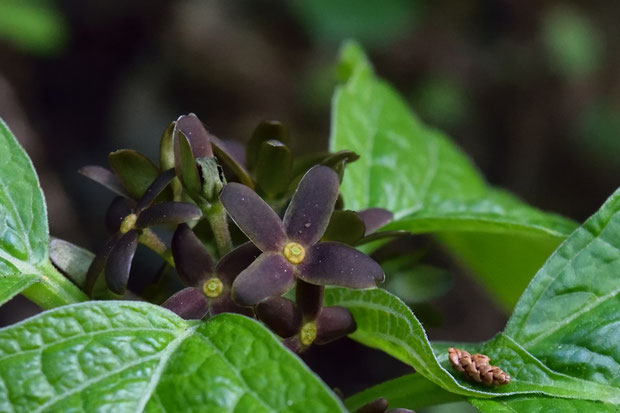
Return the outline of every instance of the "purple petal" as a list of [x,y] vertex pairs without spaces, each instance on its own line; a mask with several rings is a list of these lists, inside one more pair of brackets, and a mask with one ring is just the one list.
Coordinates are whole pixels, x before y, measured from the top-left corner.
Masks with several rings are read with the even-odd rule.
[[386,225],[393,220],[393,213],[385,209],[379,208],[370,208],[357,212],[364,222],[366,229],[365,236],[373,233],[379,229]]
[[128,198],[131,198],[131,196],[124,187],[120,179],[111,171],[103,167],[95,165],[90,165],[81,168],[78,172],[79,173],[102,185],[118,195]]
[[244,270],[250,266],[261,253],[261,252],[255,245],[250,242],[248,242],[236,248],[227,254],[218,261],[215,272],[225,285],[230,286],[238,275]]
[[174,234],[171,243],[172,252],[178,274],[184,284],[191,287],[201,287],[206,280],[211,277],[214,272],[214,265],[213,260],[200,240],[186,224],[180,224]]
[[131,265],[138,243],[138,232],[135,230],[130,230],[120,238],[111,251],[108,258],[105,269],[106,282],[109,288],[113,293],[121,295],[125,293],[130,271]]
[[282,341],[282,344],[294,353],[299,354],[303,349],[302,345],[298,336],[293,336]]
[[143,195],[139,200],[136,206],[136,213],[140,212],[153,202],[157,197],[167,186],[172,180],[175,176],[174,169],[169,169],[158,176],[149,186],[146,190]]
[[220,297],[213,299],[209,299],[209,311],[212,316],[222,313],[234,313],[244,315],[250,317],[254,317],[254,312],[251,308],[240,306],[233,301],[228,292],[224,292]]
[[325,166],[315,166],[308,171],[301,180],[285,214],[284,224],[288,238],[305,246],[313,245],[320,239],[328,225],[339,191],[339,182],[337,174],[331,169]]
[[205,296],[199,289],[188,287],[176,293],[166,300],[161,306],[172,311],[184,319],[202,319],[207,314],[208,310],[207,301]]
[[275,253],[263,253],[245,270],[240,273],[233,283],[232,290],[232,297],[234,301],[243,306],[253,306],[268,297],[277,296],[281,295],[290,290],[295,282],[294,268],[282,255]]
[[136,227],[141,228],[157,225],[174,224],[178,224],[194,220],[200,218],[202,214],[199,208],[193,204],[184,202],[163,202],[149,207],[140,213],[136,222]]
[[315,320],[317,317],[323,305],[324,291],[324,287],[319,285],[311,284],[299,279],[298,278],[296,288],[296,301],[299,308],[304,317],[305,320]]
[[121,224],[125,217],[132,213],[131,206],[126,198],[118,196],[114,199],[108,208],[106,212],[105,222],[107,228],[110,233],[116,233],[120,228]]
[[324,307],[316,321],[317,331],[317,336],[315,340],[315,344],[325,344],[345,336],[354,332],[356,328],[356,324],[350,312],[347,308],[335,306],[337,307]]
[[196,158],[203,157],[213,157],[213,153],[211,147],[208,134],[202,123],[195,114],[192,113],[180,116],[176,121],[174,135],[175,136],[178,131],[182,132],[187,138],[192,148],[192,152]]
[[86,276],[85,289],[88,294],[92,295],[97,279],[101,272],[103,271],[111,251],[121,237],[121,233],[116,233],[108,239],[102,248],[97,254],[90,265]]
[[281,252],[286,242],[286,237],[282,222],[275,212],[249,187],[236,183],[230,183],[225,186],[220,195],[220,200],[235,223],[256,246],[263,251]]
[[344,244],[333,242],[321,242],[308,250],[304,261],[297,266],[298,277],[305,281],[313,284],[342,286],[350,288],[368,288],[375,287],[377,282],[382,282],[385,276],[382,269],[374,260],[357,250]]
[[262,321],[275,333],[284,338],[290,337],[298,333],[301,327],[302,319],[301,313],[292,301],[283,297],[269,297],[259,303],[256,309],[257,318]]

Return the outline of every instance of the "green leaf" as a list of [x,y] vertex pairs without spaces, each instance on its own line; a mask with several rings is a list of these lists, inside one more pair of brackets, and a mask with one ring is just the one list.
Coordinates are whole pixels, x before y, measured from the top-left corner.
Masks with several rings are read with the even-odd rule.
[[86,277],[89,268],[95,256],[95,254],[90,251],[75,245],[67,241],[57,238],[52,238],[49,248],[50,258],[53,264],[65,275],[71,279],[74,283],[82,288],[86,287]]
[[469,399],[470,403],[483,413],[516,413],[547,412],[551,413],[580,412],[617,413],[619,407],[599,402],[571,399],[565,399],[555,398],[537,395],[528,395],[524,396],[516,396],[504,398],[488,399]]
[[17,294],[25,290],[26,296],[45,308],[76,302],[87,299],[84,294],[53,268],[48,258],[48,246],[49,240],[46,208],[44,198],[32,162],[4,122],[0,118],[0,304],[5,302]]
[[21,292],[37,280],[36,275],[28,274],[16,274],[6,273],[3,271],[0,277],[0,306],[13,297]]
[[0,331],[0,411],[30,412],[69,411],[157,412],[182,410],[189,411],[250,411],[254,412],[289,411],[331,412],[344,410],[336,396],[294,355],[283,347],[276,337],[255,321],[239,315],[224,314],[200,324],[186,322],[167,310],[147,303],[107,301],[84,303],[55,309]]
[[110,166],[121,180],[123,184],[132,197],[136,199],[140,198],[151,184],[159,175],[159,169],[151,160],[137,151],[126,149],[121,149],[109,154],[108,159]]
[[325,306],[345,306],[353,313],[358,329],[349,337],[363,344],[383,351],[405,363],[415,368],[417,372],[441,387],[453,393],[483,397],[490,397],[498,393],[497,389],[488,390],[466,383],[462,384],[456,379],[438,362],[427,338],[424,329],[408,307],[397,297],[381,289],[363,290],[350,290],[342,288],[330,288],[325,290]]
[[424,4],[418,0],[366,0],[362,2],[351,0],[330,1],[326,0],[315,0],[313,1],[300,1],[291,3],[292,10],[297,16],[302,25],[313,39],[321,42],[336,43],[345,38],[352,37],[362,40],[366,43],[376,45],[388,45],[404,33],[410,31],[424,8]]
[[448,361],[446,348],[438,345],[439,357],[433,352],[422,326],[407,306],[395,296],[383,290],[349,290],[339,289],[327,289],[325,299],[328,306],[338,305],[347,307],[352,313],[357,324],[357,329],[350,337],[368,346],[382,350],[416,369],[417,372],[441,387],[453,393],[481,397],[530,393],[539,393],[561,397],[611,401],[615,400],[620,393],[617,388],[601,383],[587,381],[552,370],[510,338],[502,335],[483,345],[468,346],[466,349],[479,350],[490,356],[492,363],[510,374],[512,379],[509,385],[491,388],[470,383],[461,375],[453,370]]
[[416,373],[400,377],[374,386],[352,396],[345,400],[345,404],[348,409],[353,411],[370,402],[380,397],[383,397],[388,400],[390,409],[396,408],[419,409],[423,407],[453,402],[463,400],[463,397],[445,390],[425,378],[421,375]]
[[[547,257],[540,254],[530,256],[532,267],[521,269],[529,271],[505,274],[504,268],[519,265],[521,258],[509,253],[515,244],[514,238],[517,234],[523,245],[528,246],[530,239],[536,239],[542,251],[552,251],[576,226],[573,222],[555,215],[546,214],[528,206],[512,196],[489,187],[468,158],[441,133],[422,124],[411,112],[404,100],[386,83],[376,76],[359,46],[350,42],[343,48],[339,71],[343,83],[335,92],[332,109],[331,151],[350,149],[361,155],[360,160],[348,166],[341,190],[347,208],[357,210],[373,207],[385,208],[395,213],[395,219],[385,230],[407,230],[413,233],[450,232],[452,240],[448,245],[454,247],[454,252],[469,264],[485,260],[490,255],[484,250],[489,241],[480,237],[472,243],[467,233],[503,235],[493,237],[496,252],[508,259],[499,266],[491,264],[476,268],[482,275],[482,282],[506,275],[515,277],[518,285],[523,287]],[[500,299],[506,310],[514,306],[522,290],[515,288],[508,291],[502,290]],[[457,248],[464,243],[469,249]],[[495,285],[486,282],[487,288]],[[456,240],[462,233],[463,240]]]
[[262,191],[269,196],[274,197],[281,193],[285,192],[288,188],[289,183],[291,179],[292,157],[291,153],[288,147],[281,142],[276,140],[269,140],[264,142],[260,145],[255,167],[255,172],[257,184]]
[[427,301],[445,294],[449,289],[452,283],[452,277],[450,273],[443,269],[427,265],[420,265],[418,257],[406,256],[389,260],[381,264],[386,276],[386,281],[383,288],[392,293],[398,296],[406,303],[410,305]]
[[616,403],[620,403],[620,310],[620,281],[620,188],[605,203],[597,213],[590,218],[563,243],[538,272],[521,298],[504,333],[556,371],[589,382],[611,385],[616,389]]
[[45,0],[40,0],[25,2],[17,0],[5,0],[0,3],[0,38],[11,43],[16,47],[23,51],[38,55],[56,55],[64,49],[69,39],[69,31],[66,19],[58,9],[56,2]]

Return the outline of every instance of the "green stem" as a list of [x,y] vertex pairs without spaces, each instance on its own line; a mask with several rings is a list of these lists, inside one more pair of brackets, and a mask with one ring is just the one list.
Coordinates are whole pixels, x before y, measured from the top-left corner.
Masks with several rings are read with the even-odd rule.
[[35,267],[41,278],[22,292],[26,297],[44,309],[49,309],[65,305],[86,301],[90,298],[68,279],[64,276],[49,262],[39,266]]
[[167,263],[173,267],[175,267],[174,260],[171,251],[164,242],[160,239],[158,235],[149,228],[145,228],[140,236],[139,241],[143,244],[148,247],[162,257]]
[[200,205],[202,212],[210,224],[220,256],[223,256],[232,250],[233,246],[228,225],[227,215],[223,205],[219,202],[211,204],[206,204]]

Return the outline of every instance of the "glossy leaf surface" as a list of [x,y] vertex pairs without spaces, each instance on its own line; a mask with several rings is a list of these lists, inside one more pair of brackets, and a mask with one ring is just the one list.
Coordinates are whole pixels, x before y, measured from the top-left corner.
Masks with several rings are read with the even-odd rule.
[[[407,230],[413,233],[442,232],[461,233],[500,234],[508,241],[516,234],[524,235],[523,242],[527,243],[530,238],[538,239],[544,246],[543,251],[551,252],[574,228],[574,223],[560,217],[543,213],[502,192],[490,188],[468,158],[442,134],[426,126],[413,115],[404,100],[387,84],[377,77],[360,47],[349,43],[343,50],[339,69],[343,82],[334,95],[332,113],[331,150],[350,149],[361,155],[357,162],[347,167],[341,190],[347,208],[357,210],[373,207],[386,208],[394,213],[396,220],[385,228],[393,230]],[[488,281],[503,273],[502,269],[519,263],[519,258],[506,253],[510,247],[502,245],[501,239],[494,241],[507,260],[501,266],[491,265],[476,268],[488,288],[497,287]],[[456,253],[469,264],[489,258],[482,242],[477,245],[475,240],[468,240],[469,253],[463,253],[454,242],[450,244]],[[508,274],[523,288],[547,256],[532,255],[533,265],[528,272]],[[497,290],[506,309],[511,309],[522,291],[514,287],[510,290]]]
[[48,307],[65,304],[85,299],[85,295],[53,268],[48,258],[48,248],[49,240],[46,205],[32,162],[4,122],[0,118],[0,305],[27,288],[26,295],[43,307]]
[[326,305],[338,305],[346,307],[352,312],[358,328],[350,337],[368,346],[380,349],[415,368],[416,371],[444,389],[454,393],[479,397],[488,397],[501,394],[506,395],[529,393],[539,393],[568,398],[611,401],[616,400],[620,393],[618,389],[608,384],[566,375],[551,369],[508,337],[500,335],[496,339],[482,345],[473,346],[473,350],[480,351],[490,356],[493,363],[512,376],[511,384],[500,387],[489,387],[472,384],[451,368],[447,359],[447,347],[440,347],[439,358],[435,355],[421,325],[407,306],[396,297],[382,290],[355,291],[342,289],[327,289],[326,294]]
[[337,412],[344,410],[334,394],[295,356],[283,347],[274,336],[258,323],[242,316],[229,314],[221,315],[201,324],[186,322],[167,310],[146,303],[109,301],[85,303],[56,309],[0,331],[0,410],[17,412],[86,411],[143,412],[175,412],[182,406],[185,411],[250,411],[254,412],[289,411]]

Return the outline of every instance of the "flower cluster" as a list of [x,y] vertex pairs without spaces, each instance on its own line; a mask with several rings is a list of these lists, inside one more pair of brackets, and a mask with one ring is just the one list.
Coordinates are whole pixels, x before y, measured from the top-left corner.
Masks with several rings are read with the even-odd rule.
[[[105,221],[112,235],[91,264],[87,275],[86,290],[92,294],[100,274],[104,272],[107,289],[120,296],[126,292],[131,263],[139,241],[157,251],[176,271],[185,288],[169,296],[162,305],[187,319],[198,319],[224,312],[234,312],[258,318],[284,339],[284,343],[297,353],[314,344],[323,344],[355,331],[355,320],[345,307],[323,307],[324,286],[337,286],[360,289],[372,288],[384,280],[383,270],[376,262],[353,246],[375,239],[373,233],[392,219],[392,213],[378,208],[357,212],[335,209],[339,199],[339,186],[346,163],[357,159],[357,155],[348,151],[331,154],[318,154],[294,161],[286,144],[287,132],[278,122],[263,122],[254,132],[244,156],[227,143],[209,134],[196,116],[189,114],[180,117],[167,128],[162,138],[159,167],[135,151],[123,150],[112,153],[109,158],[113,172],[101,167],[86,167],[81,172],[120,195],[112,202]],[[176,225],[169,249],[149,227],[162,224]],[[223,167],[239,182],[226,183]],[[248,243],[236,238],[237,249],[232,247],[235,234],[247,237]],[[282,296],[296,287],[294,300]],[[229,227],[229,217],[242,232]],[[203,221],[209,226],[205,237]],[[210,239],[216,244],[207,248]],[[219,259],[212,258],[217,251]]]

